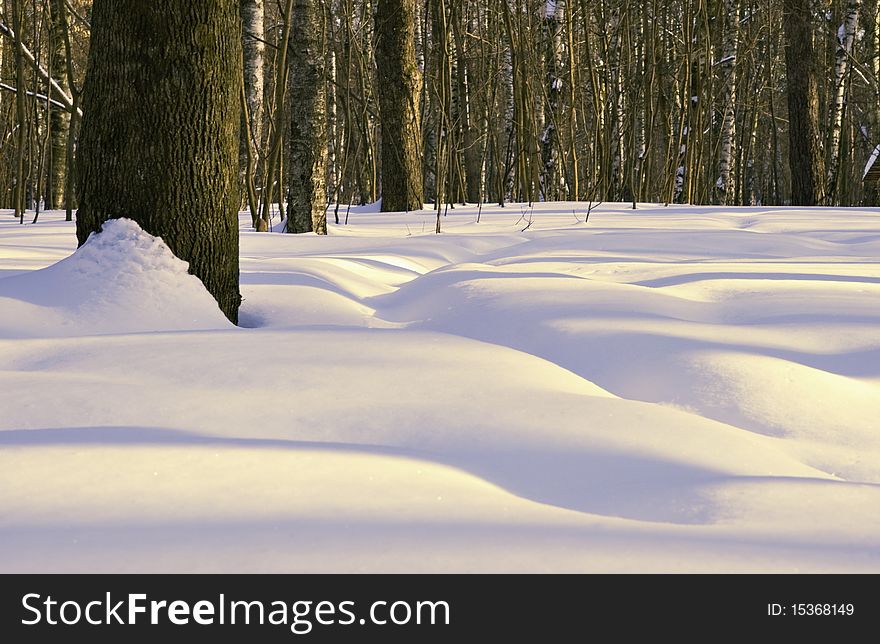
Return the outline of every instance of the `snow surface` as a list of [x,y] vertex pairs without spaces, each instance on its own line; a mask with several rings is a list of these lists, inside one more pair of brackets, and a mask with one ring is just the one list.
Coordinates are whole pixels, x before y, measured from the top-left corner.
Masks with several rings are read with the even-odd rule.
[[444,233],[433,235],[434,213],[386,214],[354,208],[347,226],[330,225],[330,236],[251,233],[242,217],[242,327],[229,325],[199,283],[161,242],[127,221],[111,222],[76,253],[73,226],[59,213],[44,213],[38,224],[21,226],[5,212],[0,220],[0,571],[773,571],[880,572],[880,210],[780,209],[600,205],[584,224],[587,203],[483,207],[457,207],[442,219]]

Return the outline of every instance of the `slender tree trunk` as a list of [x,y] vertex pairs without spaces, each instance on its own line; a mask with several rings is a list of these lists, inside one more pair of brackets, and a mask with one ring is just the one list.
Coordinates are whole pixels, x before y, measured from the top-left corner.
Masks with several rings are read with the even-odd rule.
[[76,144],[80,115],[79,109],[81,94],[76,85],[73,64],[73,49],[71,43],[67,6],[59,6],[58,17],[60,21],[65,53],[66,77],[71,96],[71,109],[65,153],[65,165],[66,169],[64,206],[66,214],[65,221],[73,221],[73,210],[75,206]]
[[[71,118],[70,112],[55,106],[50,106],[49,128],[50,132],[48,174],[46,201],[47,208],[56,209],[61,207],[64,202],[67,170],[66,150]],[[48,6],[50,11],[50,24],[49,41],[52,52],[50,74],[63,90],[69,91],[67,80],[67,67],[64,37],[65,23],[62,16],[66,10],[63,0],[51,0]]]
[[290,62],[289,94],[292,98],[291,109],[288,173],[288,207],[287,232],[296,233],[313,232],[327,234],[326,219],[327,196],[326,191],[327,137],[326,70],[326,52],[325,15],[319,0],[295,0],[288,57]]
[[382,211],[408,211],[421,209],[423,204],[421,129],[419,102],[422,81],[415,54],[415,0],[379,0],[375,16],[377,45],[376,56],[379,102],[382,121],[381,148],[382,183]]
[[11,9],[12,15],[13,29],[15,33],[15,74],[17,90],[16,95],[16,129],[17,135],[15,165],[15,180],[14,203],[15,215],[22,224],[24,220],[26,172],[25,167],[25,159],[27,144],[27,117],[24,68],[24,45],[22,41],[22,7],[20,2],[14,2]]
[[[335,19],[332,7],[328,6],[326,10],[325,23],[328,29],[329,39],[329,46],[327,50],[327,81],[326,85],[327,103],[327,133],[328,143],[327,166],[327,193],[329,202],[337,202],[340,177],[339,169],[341,156],[340,151],[341,146],[340,135],[342,129],[338,125],[338,111],[337,88],[338,80],[335,44],[336,38]],[[338,213],[336,217],[338,222]]]
[[[270,123],[270,145],[265,161],[264,189],[261,195],[262,211],[257,221],[256,230],[262,232],[268,231],[271,218],[272,208],[276,198],[275,186],[277,182],[279,195],[281,190],[280,182],[282,159],[282,150],[285,130],[284,123],[286,90],[287,84],[289,43],[292,26],[292,17],[294,0],[286,0],[283,17],[284,23],[275,58],[274,98]],[[279,196],[278,203],[280,211],[283,199]]]
[[824,201],[825,180],[819,130],[819,102],[811,12],[811,0],[784,0],[783,4],[786,45],[785,51],[788,86],[789,130],[790,143],[789,158],[792,185],[791,192],[791,203],[795,205],[814,206]]
[[[243,195],[247,195],[248,181],[255,181],[260,169],[255,162],[262,148],[263,140],[265,48],[264,37],[264,0],[240,0],[240,10],[242,22],[243,77],[247,110],[242,112],[242,119],[247,119],[247,123],[242,122],[240,142],[240,185],[244,188]],[[248,165],[252,166],[250,179],[246,176]]]
[[722,106],[723,116],[720,137],[719,176],[716,183],[717,201],[724,205],[732,205],[737,198],[734,183],[733,163],[736,156],[736,104],[737,56],[739,21],[739,0],[724,0],[723,40],[720,63],[722,87]]
[[558,200],[564,186],[564,179],[559,167],[559,153],[560,149],[559,134],[561,122],[561,101],[563,90],[562,70],[563,62],[563,46],[562,31],[565,6],[564,0],[546,0],[544,8],[544,33],[546,45],[545,57],[546,79],[544,119],[542,138],[542,154],[543,168],[541,181],[545,200]]
[[857,30],[859,12],[861,7],[861,0],[848,0],[844,21],[838,32],[834,74],[834,97],[831,111],[830,124],[827,183],[827,198],[830,204],[835,204],[839,202],[838,182],[841,159],[841,135],[844,113],[846,109],[847,78]]
[[570,176],[567,199],[580,200],[579,169],[577,142],[577,111],[576,102],[577,92],[574,37],[575,23],[573,16],[575,3],[570,0],[566,3],[564,12],[565,18],[566,41],[568,72],[568,114],[569,118],[568,129],[569,144],[568,149],[568,158],[570,170]]
[[475,64],[465,41],[466,34],[462,33],[463,20],[457,14],[452,26],[456,55],[458,62],[458,79],[459,119],[461,134],[462,153],[464,161],[464,181],[466,189],[464,197],[467,202],[474,203],[482,202],[482,183],[481,138],[487,134],[481,134],[475,121],[477,121],[476,96],[479,90],[474,83],[474,68]]
[[83,120],[79,156],[77,235],[80,246],[109,219],[126,217],[135,220],[145,231],[163,238],[175,255],[189,263],[190,272],[199,278],[218,302],[222,312],[235,323],[240,301],[238,282],[238,166],[241,66],[239,6],[237,0],[167,0],[159,4],[134,0],[95,0],[91,17],[92,32],[86,83],[83,94]]

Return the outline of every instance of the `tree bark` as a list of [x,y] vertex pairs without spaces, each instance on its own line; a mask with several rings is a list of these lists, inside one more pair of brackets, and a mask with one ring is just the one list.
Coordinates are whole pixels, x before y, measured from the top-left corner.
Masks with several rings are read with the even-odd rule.
[[422,81],[415,54],[415,0],[379,0],[375,17],[377,38],[376,61],[378,73],[378,92],[382,124],[381,147],[382,181],[382,211],[408,211],[422,209],[423,203],[421,129],[419,102]]
[[838,44],[835,56],[834,87],[834,97],[831,111],[829,143],[829,165],[827,177],[827,196],[832,205],[836,205],[838,194],[838,177],[841,159],[841,137],[843,118],[846,107],[846,82],[857,29],[858,17],[861,6],[861,0],[848,0],[844,21],[839,30],[837,40]]
[[558,200],[564,188],[564,181],[559,165],[559,134],[561,122],[561,100],[563,88],[562,72],[563,62],[563,47],[562,30],[565,5],[565,0],[546,0],[544,8],[545,67],[546,73],[545,104],[543,130],[541,139],[543,164],[541,182],[545,201]]
[[[46,207],[54,210],[64,205],[67,168],[67,139],[69,134],[71,116],[69,111],[52,106],[50,110],[50,130],[48,177],[46,196]],[[52,60],[50,68],[51,77],[58,83],[62,90],[69,91],[67,79],[67,67],[65,45],[65,32],[66,28],[64,0],[51,0],[49,5],[50,15],[50,46],[52,50]]]
[[263,135],[265,42],[264,44],[264,0],[240,0],[240,10],[242,22],[243,72],[247,113],[242,112],[242,119],[247,118],[247,123],[242,122],[240,142],[240,160],[239,164],[241,176],[240,185],[246,189],[248,178],[245,174],[249,165],[254,166],[252,170],[255,176],[259,169],[255,163],[248,163],[248,158],[256,159],[262,147]]
[[134,220],[146,231],[161,238],[204,284],[227,317],[235,324],[240,300],[238,280],[238,167],[241,66],[240,21],[238,0],[167,0],[159,4],[134,0],[95,0],[91,17],[92,34],[85,87],[82,95],[83,117],[79,154],[77,236],[80,246],[109,219],[126,217]]
[[326,45],[324,12],[319,0],[296,0],[291,18],[292,26],[288,55],[290,63],[289,82],[289,94],[292,98],[290,128],[290,153],[288,165],[288,207],[287,232],[294,233],[315,232],[323,235],[327,234],[326,219],[327,196],[326,191],[326,171],[328,151],[325,53]]
[[17,135],[15,165],[15,179],[14,202],[15,215],[22,224],[24,220],[25,202],[25,187],[26,179],[24,163],[27,143],[27,118],[24,67],[24,45],[22,39],[22,8],[20,3],[14,3],[11,9],[12,13],[13,29],[15,33],[15,74],[17,90],[16,97],[16,117]]
[[720,137],[719,176],[715,185],[718,195],[718,202],[723,205],[731,205],[735,202],[736,194],[734,183],[733,163],[736,157],[736,82],[739,12],[739,0],[724,0],[723,42],[720,61],[722,88],[722,104],[723,116]]
[[786,41],[785,53],[788,88],[789,127],[790,146],[789,153],[792,186],[791,191],[791,201],[793,205],[813,206],[823,202],[825,180],[819,130],[819,99],[811,16],[811,0],[784,0],[783,6]]

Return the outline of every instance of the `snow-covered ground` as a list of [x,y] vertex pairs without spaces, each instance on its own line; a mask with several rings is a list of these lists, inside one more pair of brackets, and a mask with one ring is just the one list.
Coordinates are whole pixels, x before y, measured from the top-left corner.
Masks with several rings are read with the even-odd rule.
[[252,233],[242,218],[242,326],[230,326],[183,263],[130,222],[116,222],[76,253],[73,226],[57,213],[44,214],[37,225],[19,226],[6,211],[0,218],[0,571],[880,571],[880,211],[600,206],[584,224],[586,203],[483,208],[459,207],[443,218],[443,234],[433,235],[433,213],[386,215],[355,208],[348,226],[331,225],[329,237]]

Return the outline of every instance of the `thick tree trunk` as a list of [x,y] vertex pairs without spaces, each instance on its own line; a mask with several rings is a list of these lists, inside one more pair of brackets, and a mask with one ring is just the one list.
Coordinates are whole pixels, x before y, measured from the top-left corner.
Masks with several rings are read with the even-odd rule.
[[238,149],[241,66],[239,1],[235,0],[167,0],[161,4],[136,0],[94,0],[91,23],[91,43],[83,101],[83,119],[79,153],[77,236],[80,245],[108,219],[125,217],[135,220],[145,231],[163,238],[175,255],[189,263],[191,273],[200,278],[229,320],[236,322],[240,299],[238,280]]
[[325,27],[324,12],[319,0],[295,0],[288,54],[290,67],[289,78],[289,95],[291,99],[291,110],[288,173],[288,209],[287,232],[296,233],[313,232],[327,234],[326,221],[327,196],[326,191],[327,139],[327,127]]
[[415,54],[415,0],[379,0],[375,16],[377,40],[376,59],[378,74],[378,92],[382,124],[381,147],[382,181],[382,211],[407,211],[420,209],[423,205],[421,130],[419,110],[419,100],[422,81]]
[[825,180],[819,130],[819,101],[811,18],[811,0],[784,0],[784,28],[786,39],[785,55],[788,87],[789,127],[790,146],[789,153],[792,187],[791,192],[793,205],[813,206],[823,202]]

